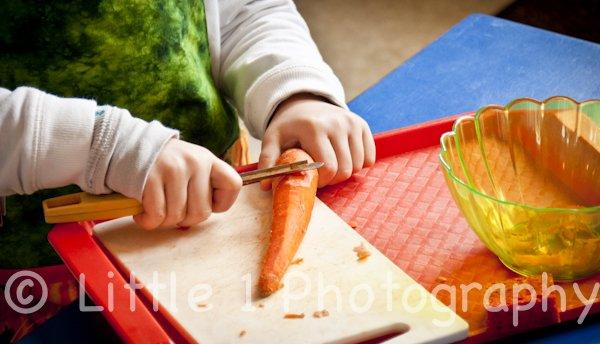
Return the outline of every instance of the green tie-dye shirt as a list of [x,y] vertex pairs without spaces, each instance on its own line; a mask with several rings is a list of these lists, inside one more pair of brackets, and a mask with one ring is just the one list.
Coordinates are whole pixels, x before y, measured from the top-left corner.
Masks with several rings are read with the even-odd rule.
[[[221,97],[212,79],[204,6],[201,0],[172,1],[166,0],[100,0],[54,1],[14,0],[0,2],[0,86],[11,89],[21,86],[32,86],[60,96],[93,98],[100,104],[109,104],[128,109],[135,116],[149,120],[156,119],[166,125],[180,130],[183,139],[206,147],[217,155],[222,155],[239,135],[236,112]],[[45,235],[50,227],[43,223],[39,200],[57,193],[52,192],[27,197],[13,196],[7,199],[8,214],[4,228],[0,229],[0,266],[44,265],[56,260],[45,241]]]

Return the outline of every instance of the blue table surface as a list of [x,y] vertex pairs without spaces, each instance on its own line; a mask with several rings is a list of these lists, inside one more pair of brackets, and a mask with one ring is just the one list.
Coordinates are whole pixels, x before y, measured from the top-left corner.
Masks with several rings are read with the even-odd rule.
[[489,16],[477,14],[468,17],[453,27],[449,31],[356,98],[350,104],[351,109],[365,118],[375,133],[464,112],[473,111],[487,104],[505,104],[514,98],[529,97],[542,100],[554,95],[565,95],[580,101],[592,98],[600,98],[600,45]]
[[[375,133],[464,112],[475,110],[484,105],[495,103],[504,104],[515,98],[530,97],[542,100],[553,95],[566,95],[578,100],[600,98],[600,45],[564,36],[489,16],[478,14],[469,16],[453,27],[449,31],[348,104],[351,109],[365,118]],[[53,339],[57,342],[76,342],[83,341],[94,335],[91,326],[89,331],[72,331],[73,327],[85,320],[87,315],[78,312],[74,304],[23,340],[28,343],[46,342]],[[600,317],[594,317],[585,321],[583,325],[567,324],[533,334],[519,340],[534,343],[575,342],[600,342]]]

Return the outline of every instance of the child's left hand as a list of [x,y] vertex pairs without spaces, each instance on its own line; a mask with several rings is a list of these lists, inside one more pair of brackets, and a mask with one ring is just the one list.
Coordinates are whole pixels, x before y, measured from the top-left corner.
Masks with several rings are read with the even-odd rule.
[[[375,160],[375,146],[373,137],[367,123],[359,116],[345,109],[327,102],[317,96],[310,94],[299,94],[291,97],[280,104],[273,116],[263,138],[262,148],[259,160],[259,168],[272,167],[283,150],[296,146],[302,147],[315,161],[321,161],[326,163],[319,171],[319,187],[338,183],[347,179],[361,168],[371,166]],[[264,181],[260,183],[264,190],[271,186],[268,181]]]

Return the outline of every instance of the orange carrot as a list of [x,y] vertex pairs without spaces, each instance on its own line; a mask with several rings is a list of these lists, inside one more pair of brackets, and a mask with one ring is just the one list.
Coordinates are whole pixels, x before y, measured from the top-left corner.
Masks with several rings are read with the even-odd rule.
[[[318,173],[315,169],[275,178],[272,183],[273,193],[273,217],[270,241],[262,266],[258,284],[259,290],[263,296],[268,296],[280,288],[282,278],[296,253],[308,227],[316,195],[318,180]],[[284,164],[303,160],[314,161],[307,153],[300,149],[288,149],[278,159],[276,164]]]

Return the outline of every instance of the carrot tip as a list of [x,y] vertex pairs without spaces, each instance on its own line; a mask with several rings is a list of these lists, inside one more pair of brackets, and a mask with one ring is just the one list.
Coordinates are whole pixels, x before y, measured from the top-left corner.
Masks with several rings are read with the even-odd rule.
[[280,280],[276,275],[272,274],[268,274],[264,275],[261,275],[259,279],[259,288],[260,294],[264,297],[268,296],[281,289],[283,285]]

